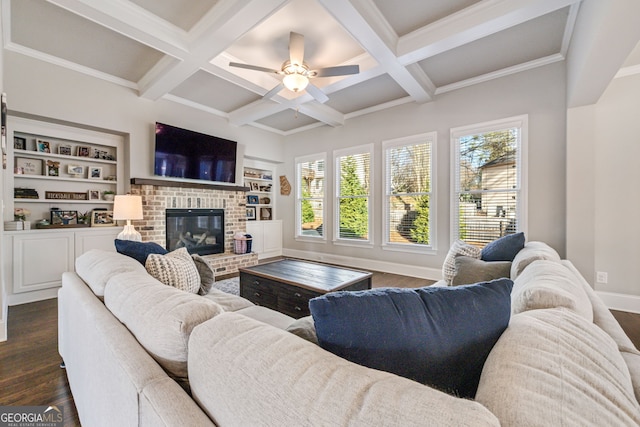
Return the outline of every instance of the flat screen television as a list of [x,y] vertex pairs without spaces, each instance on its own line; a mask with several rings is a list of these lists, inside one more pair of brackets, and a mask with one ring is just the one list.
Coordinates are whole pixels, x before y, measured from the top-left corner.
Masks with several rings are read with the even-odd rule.
[[156,122],[155,129],[155,157],[154,172],[155,176],[182,178],[227,183],[235,183],[236,169],[237,142],[180,128],[165,124]]

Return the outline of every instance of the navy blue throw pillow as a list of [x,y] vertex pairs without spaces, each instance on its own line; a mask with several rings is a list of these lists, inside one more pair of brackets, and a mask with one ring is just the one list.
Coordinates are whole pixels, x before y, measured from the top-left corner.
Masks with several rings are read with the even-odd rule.
[[490,282],[454,287],[426,287],[417,289],[383,288],[364,291],[331,293],[311,300],[310,307],[319,343],[321,347],[343,358],[368,367],[393,373],[460,397],[474,398],[484,363],[489,353],[509,322],[511,306],[510,293],[514,283],[508,279],[499,279]]
[[166,249],[154,242],[141,242],[126,240],[115,239],[115,246],[118,253],[132,257],[144,265],[149,254],[158,254],[163,255],[169,253]]
[[513,234],[507,235],[491,242],[484,247],[481,252],[481,260],[486,261],[512,261],[520,250],[525,246],[525,237],[523,232]]

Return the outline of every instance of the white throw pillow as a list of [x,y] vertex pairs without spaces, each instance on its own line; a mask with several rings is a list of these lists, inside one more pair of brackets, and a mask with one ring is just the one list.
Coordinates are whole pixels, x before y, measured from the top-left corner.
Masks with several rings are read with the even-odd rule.
[[180,248],[165,255],[151,254],[147,258],[145,266],[149,274],[166,285],[171,286],[190,293],[197,293],[200,289],[200,277],[198,271],[194,262],[186,248]]
[[447,255],[443,264],[443,277],[447,284],[447,285],[451,285],[453,277],[455,276],[456,271],[455,260],[456,256],[461,255],[467,256],[478,259],[480,259],[481,249],[477,247],[460,240],[456,240],[452,245]]

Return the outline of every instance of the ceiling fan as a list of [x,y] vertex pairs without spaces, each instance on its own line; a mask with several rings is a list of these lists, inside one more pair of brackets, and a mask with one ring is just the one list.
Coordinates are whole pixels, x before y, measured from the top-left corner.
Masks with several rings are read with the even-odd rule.
[[290,57],[282,65],[280,70],[233,62],[229,62],[229,66],[252,70],[278,74],[283,76],[283,81],[263,96],[268,99],[272,97],[285,87],[293,92],[297,92],[305,90],[319,102],[324,104],[329,98],[318,87],[310,83],[308,79],[322,77],[330,77],[355,74],[359,74],[359,65],[354,65],[338,66],[322,68],[313,70],[304,62],[304,36],[294,32],[290,32],[289,49]]

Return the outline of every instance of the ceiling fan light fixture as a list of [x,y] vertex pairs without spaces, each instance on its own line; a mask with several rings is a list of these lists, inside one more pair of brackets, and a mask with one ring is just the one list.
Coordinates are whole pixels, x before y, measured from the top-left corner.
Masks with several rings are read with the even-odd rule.
[[308,86],[309,80],[305,75],[296,73],[291,74],[286,74],[283,79],[283,83],[286,88],[294,92],[302,91]]

